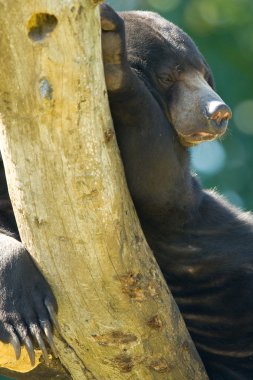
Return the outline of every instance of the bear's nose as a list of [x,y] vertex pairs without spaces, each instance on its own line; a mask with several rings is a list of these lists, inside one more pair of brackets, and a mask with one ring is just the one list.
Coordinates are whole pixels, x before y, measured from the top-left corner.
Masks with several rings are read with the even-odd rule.
[[220,130],[226,129],[226,128],[228,124],[228,120],[232,117],[232,113],[230,108],[225,103],[218,101],[210,101],[206,106],[206,116],[208,120],[209,120],[212,127],[213,128]]

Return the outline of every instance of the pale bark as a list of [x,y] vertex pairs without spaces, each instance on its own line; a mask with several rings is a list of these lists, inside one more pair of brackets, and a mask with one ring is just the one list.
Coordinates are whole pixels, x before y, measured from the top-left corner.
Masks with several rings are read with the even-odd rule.
[[[143,235],[127,190],[111,121],[103,77],[103,69],[101,60],[99,15],[97,1],[0,0],[0,109],[2,120],[0,131],[1,149],[6,169],[9,189],[22,240],[51,285],[59,305],[59,320],[62,332],[54,337],[61,361],[71,375],[61,375],[75,380],[90,379],[146,379],[186,380],[207,378],[178,310],[167,288]],[[55,378],[51,374],[34,377],[33,372],[16,378],[37,379]],[[18,361],[15,365],[16,371],[23,371]],[[2,349],[2,366],[6,366]]]

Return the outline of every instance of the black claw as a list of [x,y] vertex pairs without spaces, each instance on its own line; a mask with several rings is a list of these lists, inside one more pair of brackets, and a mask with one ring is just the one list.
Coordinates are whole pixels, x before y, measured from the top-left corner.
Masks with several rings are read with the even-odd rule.
[[55,310],[51,303],[46,299],[45,302],[45,304],[49,313],[51,319],[53,323],[53,324],[58,332],[60,333],[60,328],[57,318]]
[[49,322],[45,321],[41,322],[42,327],[51,349],[53,354],[55,358],[58,358],[58,354],[57,350],[53,341],[53,338],[51,326]]
[[24,342],[27,352],[29,356],[31,365],[34,366],[35,364],[35,357],[34,348],[30,338],[28,336],[24,338]]
[[20,342],[18,338],[15,334],[12,334],[12,337],[10,338],[10,342],[12,345],[13,346],[16,358],[17,361],[20,357],[21,353],[21,347]]
[[45,344],[41,336],[40,332],[37,332],[35,335],[37,341],[40,348],[41,348],[44,360],[47,366],[48,364],[49,366],[49,361],[48,354]]

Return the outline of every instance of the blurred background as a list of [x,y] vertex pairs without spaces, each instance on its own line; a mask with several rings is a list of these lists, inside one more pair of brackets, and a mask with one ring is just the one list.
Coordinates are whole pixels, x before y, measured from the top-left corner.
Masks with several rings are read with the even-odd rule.
[[[253,78],[253,0],[247,0],[118,0],[111,0],[107,2],[117,10],[132,10],[136,9],[156,11],[185,30],[194,40],[212,68],[216,83],[218,93],[231,108],[233,112],[233,116],[228,133],[222,141],[216,141],[202,144],[192,150],[192,166],[199,176],[204,186],[210,188],[215,188],[233,203],[241,208],[253,210]],[[0,380],[7,378],[0,376]]]
[[107,2],[117,10],[135,10],[135,9],[156,11],[185,30],[194,40],[211,67],[214,74],[217,91],[222,98],[231,108],[233,112],[233,117],[227,134],[222,140],[202,144],[192,150],[192,164],[194,169],[198,174],[204,187],[215,188],[224,195],[234,204],[244,209],[249,209],[253,211],[253,83],[253,0],[247,0],[124,0],[108,0]]

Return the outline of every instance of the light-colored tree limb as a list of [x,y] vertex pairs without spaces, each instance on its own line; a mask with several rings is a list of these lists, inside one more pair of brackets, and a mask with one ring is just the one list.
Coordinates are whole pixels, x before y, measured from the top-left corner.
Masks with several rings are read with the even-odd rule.
[[[127,190],[111,121],[104,82],[100,46],[100,28],[97,0],[40,0],[18,0],[12,1],[0,0],[0,42],[1,46],[0,67],[0,109],[2,120],[0,131],[1,149],[6,169],[9,189],[22,240],[51,285],[58,301],[61,332],[55,339],[61,361],[75,380],[90,379],[146,379],[186,380],[207,378],[175,304],[167,288],[143,235]],[[21,370],[17,361],[15,370]]]

